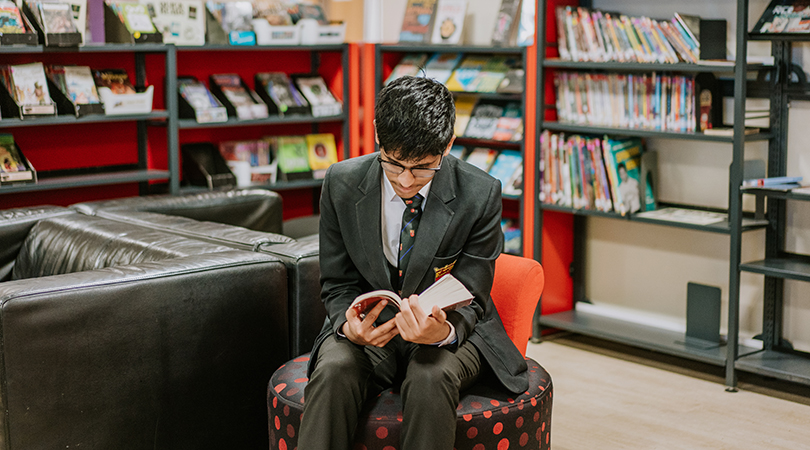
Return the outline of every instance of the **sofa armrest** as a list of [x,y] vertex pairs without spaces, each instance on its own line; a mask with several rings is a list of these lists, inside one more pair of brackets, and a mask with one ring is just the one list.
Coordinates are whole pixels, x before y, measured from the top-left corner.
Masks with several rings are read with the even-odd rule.
[[118,450],[152,448],[190,449],[209,448],[267,448],[265,386],[274,369],[288,359],[286,269],[282,263],[269,255],[239,251],[227,251],[33,279],[0,283],[0,327],[3,363],[0,367],[4,439],[8,448],[113,448]]
[[241,190],[215,191],[183,195],[171,195],[132,197],[120,199],[75,204],[71,207],[84,214],[93,215],[102,210],[126,210],[145,211],[185,217],[196,220],[214,222],[238,226],[254,230],[282,234],[282,198],[275,192],[262,189],[243,189]]
[[61,216],[76,213],[70,209],[61,206],[42,206],[26,208],[19,208],[0,211],[0,282],[10,279],[18,253],[30,230],[38,221],[48,218]]

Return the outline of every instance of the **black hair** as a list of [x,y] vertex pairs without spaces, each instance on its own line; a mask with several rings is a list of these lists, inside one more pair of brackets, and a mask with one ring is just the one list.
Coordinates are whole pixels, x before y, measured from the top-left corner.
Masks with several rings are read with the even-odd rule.
[[449,144],[453,136],[455,120],[455,108],[452,94],[443,84],[431,79],[406,76],[394,80],[382,89],[378,95],[375,114],[376,130],[380,147],[397,159],[404,161],[417,161],[428,157],[441,155]]
[[617,164],[617,173],[619,169],[624,169],[626,172],[627,170],[626,166],[624,162],[622,162]]

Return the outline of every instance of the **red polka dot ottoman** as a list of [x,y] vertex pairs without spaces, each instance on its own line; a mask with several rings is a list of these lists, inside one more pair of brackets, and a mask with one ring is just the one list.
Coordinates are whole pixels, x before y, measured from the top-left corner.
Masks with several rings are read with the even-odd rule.
[[[527,359],[529,371],[529,390],[519,395],[514,395],[482,385],[477,385],[463,393],[457,411],[458,420],[455,444],[456,450],[549,449],[552,406],[552,382],[548,373],[535,360]],[[304,404],[304,388],[307,382],[306,371],[309,358],[308,353],[283,365],[273,375],[268,386],[268,407],[270,450],[296,450],[298,441],[298,432]],[[400,424],[402,420],[402,407],[399,393],[387,390],[369,400],[355,434],[355,450],[397,450],[400,444]]]

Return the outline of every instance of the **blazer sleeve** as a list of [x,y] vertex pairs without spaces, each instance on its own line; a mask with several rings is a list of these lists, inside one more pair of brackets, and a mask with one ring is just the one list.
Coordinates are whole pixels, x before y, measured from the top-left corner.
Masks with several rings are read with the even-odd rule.
[[[335,183],[332,178],[333,165],[328,170],[323,183],[320,204],[320,222],[319,229],[321,285],[321,299],[324,304],[334,332],[338,331],[346,321],[345,313],[354,299],[363,292],[361,285],[362,276],[352,260],[347,249],[341,231],[337,211],[340,206],[333,202],[337,199],[334,195]],[[341,205],[345,208],[349,205]]]
[[492,287],[495,268],[495,261],[501,253],[503,246],[503,235],[500,223],[502,211],[501,190],[499,181],[493,179],[482,214],[477,217],[473,225],[452,273],[466,286],[475,297],[471,305],[448,313],[448,318],[455,328],[457,336],[457,344],[461,345],[473,331],[478,321],[484,318],[493,308],[490,292]]

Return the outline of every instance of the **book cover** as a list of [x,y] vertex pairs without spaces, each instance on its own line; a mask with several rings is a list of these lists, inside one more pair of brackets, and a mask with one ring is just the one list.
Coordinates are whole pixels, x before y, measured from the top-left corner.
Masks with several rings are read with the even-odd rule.
[[620,214],[634,213],[640,211],[641,207],[640,178],[640,168],[642,148],[643,144],[640,138],[626,138],[622,139],[610,138],[606,136],[603,141],[604,152],[609,155],[610,171],[615,174],[612,183],[617,183],[613,186],[619,195],[619,202],[614,201],[614,206]]
[[147,5],[133,2],[118,2],[119,11],[124,24],[129,32],[136,37],[142,34],[154,33],[157,31],[153,23]]
[[155,28],[162,33],[164,43],[171,43],[177,45],[199,46],[205,44],[205,13],[202,0],[173,0],[169,1],[155,0],[144,0]]
[[53,103],[50,96],[43,63],[38,62],[29,64],[15,65],[10,66],[10,74],[16,100],[18,105],[48,105]]
[[63,3],[38,2],[37,5],[44,30],[47,33],[74,33],[78,31],[73,21],[72,12],[69,4]]
[[303,136],[279,136],[276,141],[276,159],[278,162],[278,169],[281,174],[281,178],[287,181],[294,179],[298,179],[311,178],[311,170],[309,164],[307,143]]
[[460,95],[462,94],[456,96],[455,100],[456,118],[454,126],[454,134],[457,136],[464,136],[478,97],[474,95]]
[[417,53],[415,54],[406,54],[394,68],[384,83],[386,85],[392,81],[393,81],[404,76],[419,76],[424,67],[428,58],[428,53]]
[[88,66],[62,66],[62,73],[64,74],[65,92],[74,104],[96,104],[101,103],[91,70]]
[[475,82],[479,74],[483,70],[491,56],[479,55],[472,54],[465,56],[459,65],[452,73],[446,84],[447,88],[452,91],[461,92],[476,92],[476,87]]
[[486,172],[487,173],[498,155],[498,151],[493,149],[480,147],[478,148],[474,148],[466,158],[466,162]]
[[657,209],[657,204],[655,192],[658,164],[657,152],[653,151],[646,151],[641,154],[640,165],[640,173],[639,177],[641,182],[640,191],[641,197],[640,202],[642,211],[651,211]]
[[[434,305],[446,311],[454,310],[469,305],[474,297],[464,285],[449,273],[440,278],[419,295],[419,305],[427,314],[431,313]],[[401,304],[402,300],[396,293],[386,290],[376,290],[358,296],[350,306],[362,317],[382,300],[387,300],[389,305],[399,309]]]
[[787,33],[810,33],[810,0],[772,0],[763,14],[759,19],[753,30],[754,33],[768,34]]
[[399,38],[399,42],[414,42],[419,43],[429,41],[432,21],[436,4],[436,0],[408,0],[406,7]]
[[504,107],[497,104],[485,102],[482,101],[477,104],[474,109],[468,125],[465,131],[465,136],[468,137],[483,139],[492,139],[497,127],[498,121],[503,114]]
[[462,58],[462,54],[458,53],[436,53],[428,60],[423,71],[420,75],[426,78],[434,79],[443,84],[449,79],[453,71],[460,62]]
[[516,40],[516,45],[523,47],[531,46],[534,42],[535,38],[535,21],[536,3],[531,1],[523,1],[521,3]]
[[178,80],[178,89],[182,97],[195,109],[204,110],[204,109],[217,108],[222,106],[218,100],[214,97],[202,81],[188,79],[184,79],[182,80]]
[[328,25],[329,23],[322,7],[316,4],[302,3],[298,3],[294,8],[295,10],[294,15],[297,17],[296,22],[301,19],[307,19],[307,18],[316,20],[320,25]]
[[525,74],[525,70],[521,67],[510,68],[505,74],[504,77],[499,84],[496,90],[497,93],[514,94],[522,94],[524,90]]
[[330,133],[322,133],[318,134],[309,134],[305,136],[308,150],[308,157],[309,167],[312,169],[314,178],[319,179],[324,177],[327,169],[333,164],[338,161],[337,150],[334,135]]
[[268,95],[276,106],[279,112],[282,116],[292,109],[301,108],[307,108],[308,104],[300,92],[295,88],[293,83],[285,73],[281,72],[266,72],[264,73],[257,73],[255,77],[257,85],[257,89],[263,89]]
[[468,1],[466,0],[438,0],[435,16],[433,30],[430,42],[434,44],[460,44],[461,42]]
[[4,172],[8,173],[25,171],[28,170],[24,160],[17,149],[12,134],[0,134],[0,172]]
[[125,94],[135,94],[136,92],[134,87],[129,80],[128,74],[125,69],[104,69],[100,70],[94,70],[93,73],[94,80],[97,88],[105,87],[110,89],[113,93],[118,95]]
[[331,105],[339,103],[328,88],[323,78],[319,76],[308,76],[304,77],[296,77],[295,80],[301,92],[311,105]]
[[250,2],[242,1],[236,1],[234,2],[225,2],[221,3],[221,8],[220,12],[221,22],[224,32],[229,33],[235,31],[253,31],[251,21],[253,18],[253,6]]
[[491,42],[492,46],[509,46],[512,42],[513,32],[517,24],[517,20],[520,4],[520,0],[502,0],[499,11],[497,14]]
[[212,74],[211,79],[219,88],[228,101],[235,107],[246,106],[251,106],[257,103],[244,86],[241,79],[238,74]]
[[505,77],[509,69],[519,64],[518,59],[513,57],[496,55],[488,58],[487,62],[481,70],[476,76],[472,83],[471,87],[474,92],[489,93],[495,93]]
[[522,156],[520,152],[516,150],[502,150],[496,158],[488,172],[491,176],[499,180],[502,186],[502,191],[505,191],[507,186],[515,173],[522,165]]
[[14,34],[25,33],[25,26],[19,9],[15,3],[11,1],[0,1],[0,34]]
[[496,128],[492,136],[492,139],[500,141],[517,141],[516,136],[519,132],[519,129],[522,124],[521,107],[520,103],[514,102],[509,102],[504,108],[502,116],[498,120],[496,124]]

